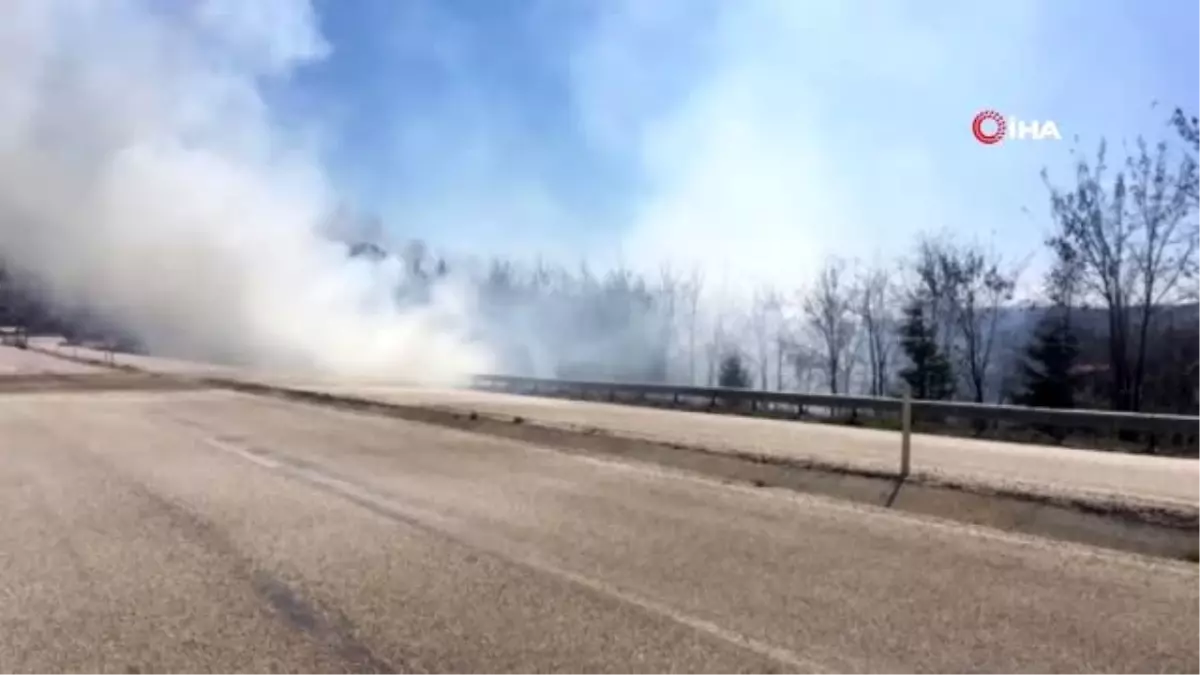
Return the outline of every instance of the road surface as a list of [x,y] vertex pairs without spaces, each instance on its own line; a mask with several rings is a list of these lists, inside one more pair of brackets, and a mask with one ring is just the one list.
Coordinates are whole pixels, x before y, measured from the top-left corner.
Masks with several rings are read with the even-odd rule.
[[999,533],[789,492],[737,487],[640,465],[621,464],[478,435],[225,391],[0,393],[0,671],[629,671],[962,671],[1197,672],[1198,578],[1196,566]]
[[[319,391],[347,394],[396,403],[514,416],[550,426],[599,429],[622,436],[701,447],[717,451],[753,453],[819,461],[873,470],[894,471],[898,466],[899,436],[896,432],[809,423],[699,413],[464,390],[416,388],[366,383],[351,384],[252,374],[160,358],[119,354],[116,361],[159,372],[187,373],[196,372],[278,383]],[[1106,452],[1092,452],[1056,447],[916,434],[912,437],[912,467],[915,472],[959,482],[1023,489],[1040,493],[1091,496],[1196,507],[1200,502],[1200,462],[1192,458],[1159,457]]]

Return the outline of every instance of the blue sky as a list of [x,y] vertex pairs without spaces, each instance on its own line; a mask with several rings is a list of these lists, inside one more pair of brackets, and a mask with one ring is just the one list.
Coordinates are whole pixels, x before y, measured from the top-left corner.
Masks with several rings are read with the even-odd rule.
[[[1041,167],[1067,179],[1073,136],[1091,153],[1099,139],[1165,136],[1171,107],[1198,108],[1198,2],[1181,0],[1021,0],[992,4],[914,0],[824,2],[783,0],[317,0],[316,16],[329,52],[271,86],[269,101],[278,119],[317,138],[332,184],[361,208],[378,213],[396,237],[421,236],[453,251],[627,262],[644,268],[665,262],[781,284],[802,283],[826,254],[885,260],[906,252],[919,231],[944,230],[993,245],[1012,261],[1036,252],[1049,224]],[[983,108],[1057,123],[1066,140],[981,146],[970,136],[970,119]]]

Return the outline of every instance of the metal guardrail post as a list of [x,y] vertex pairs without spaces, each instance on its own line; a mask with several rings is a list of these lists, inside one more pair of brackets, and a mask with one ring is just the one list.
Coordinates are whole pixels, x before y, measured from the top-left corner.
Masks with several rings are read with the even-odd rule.
[[900,477],[905,478],[909,475],[911,464],[911,438],[912,408],[911,393],[906,390],[904,394],[901,409],[901,448]]

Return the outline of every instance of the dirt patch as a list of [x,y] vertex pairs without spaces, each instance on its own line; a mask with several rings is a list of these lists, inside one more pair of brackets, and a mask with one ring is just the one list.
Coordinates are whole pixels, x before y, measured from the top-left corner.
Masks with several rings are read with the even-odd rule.
[[1197,557],[1200,508],[1097,497],[1043,493],[978,484],[958,483],[929,476],[914,475],[902,481],[891,473],[771,456],[713,450],[614,435],[599,429],[568,429],[546,426],[525,418],[381,402],[363,398],[208,377],[207,384],[245,392],[370,413],[543,445],[566,451],[651,463],[736,483],[812,493],[993,528],[1169,558],[1194,561]]

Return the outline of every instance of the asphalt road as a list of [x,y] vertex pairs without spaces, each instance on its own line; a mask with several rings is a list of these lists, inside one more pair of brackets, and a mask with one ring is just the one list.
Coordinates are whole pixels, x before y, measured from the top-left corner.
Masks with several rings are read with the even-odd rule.
[[[416,388],[365,382],[350,383],[281,377],[265,373],[255,374],[161,358],[118,354],[116,361],[155,371],[177,373],[198,372],[298,386],[314,390],[348,394],[398,403],[513,416],[552,426],[601,429],[613,434],[732,452],[748,452],[800,459],[811,459],[865,469],[894,471],[899,461],[899,436],[896,432],[777,420],[698,413],[463,390]],[[1034,492],[1082,495],[1195,507],[1200,501],[1200,460],[1087,451],[1056,447],[916,434],[912,438],[912,465],[914,472],[954,481],[1029,490]]]
[[394,420],[219,391],[0,394],[0,671],[624,671],[959,671],[1195,672],[1200,669],[1197,567],[1000,533],[803,495],[730,486],[646,466],[608,462],[508,441]]

